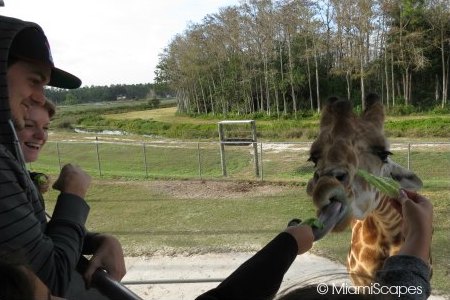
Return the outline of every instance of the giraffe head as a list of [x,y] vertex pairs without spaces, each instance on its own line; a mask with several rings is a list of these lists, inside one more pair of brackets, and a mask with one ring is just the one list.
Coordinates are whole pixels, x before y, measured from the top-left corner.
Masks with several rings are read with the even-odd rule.
[[347,227],[353,218],[363,219],[376,208],[379,203],[380,198],[377,190],[367,184],[363,179],[356,175],[357,169],[363,169],[375,175],[382,176],[390,176],[401,183],[402,188],[417,189],[421,187],[422,183],[416,175],[397,164],[390,159],[391,154],[388,142],[385,137],[383,128],[385,116],[384,108],[377,95],[371,94],[366,97],[366,110],[359,116],[355,114],[349,101],[339,99],[334,97],[329,99],[323,110],[320,125],[320,130],[318,136],[311,146],[309,160],[313,162],[315,166],[314,177],[308,181],[307,192],[312,197],[321,219],[333,217],[333,223],[331,227],[335,231],[341,231]]

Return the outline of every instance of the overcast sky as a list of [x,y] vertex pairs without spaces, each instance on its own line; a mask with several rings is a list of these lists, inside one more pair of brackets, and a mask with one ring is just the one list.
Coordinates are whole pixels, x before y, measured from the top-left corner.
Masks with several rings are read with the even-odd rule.
[[217,13],[220,8],[239,4],[239,0],[4,0],[5,6],[0,8],[0,14],[38,23],[44,30],[49,40],[55,65],[81,78],[84,86],[99,85],[149,83],[153,81],[155,68],[158,62],[158,55],[170,42],[177,33],[181,33],[186,29],[189,22],[200,23],[207,14]]

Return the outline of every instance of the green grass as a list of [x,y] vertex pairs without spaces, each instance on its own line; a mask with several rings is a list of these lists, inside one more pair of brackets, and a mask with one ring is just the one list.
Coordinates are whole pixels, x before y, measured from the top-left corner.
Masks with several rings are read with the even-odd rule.
[[[102,232],[109,232],[119,236],[124,243],[127,255],[135,255],[148,254],[168,248],[175,252],[197,252],[243,250],[256,250],[277,233],[282,230],[290,219],[300,216],[308,217],[314,215],[314,211],[305,194],[303,188],[293,185],[286,185],[283,192],[267,196],[253,195],[244,199],[240,198],[216,198],[212,196],[208,198],[194,199],[179,199],[159,190],[152,190],[152,186],[146,181],[125,181],[95,180],[87,197],[91,210],[87,227]],[[48,207],[50,211],[54,205],[54,200],[48,200]],[[55,199],[56,194],[52,191],[46,199]],[[223,243],[220,237],[226,238],[227,242]],[[252,237],[246,242],[242,241],[248,237]]]
[[385,123],[386,130],[389,134],[389,136],[398,137],[412,137],[410,136],[419,137],[427,137],[431,136],[436,137],[449,137],[450,133],[448,129],[450,128],[450,117],[447,115],[443,116],[421,116],[420,118],[414,117],[399,117],[393,118]]
[[[142,100],[122,100],[106,102],[90,103],[81,104],[73,105],[57,105],[57,114],[73,114],[89,112],[116,112],[116,113],[125,111],[147,109],[150,100],[146,99]],[[160,104],[163,106],[176,104],[176,100],[172,98],[168,99],[164,99],[160,100]]]
[[[61,115],[57,115],[55,127],[67,127],[68,122],[73,126],[93,130],[115,129],[138,134],[149,134],[171,138],[194,139],[218,139],[217,122],[224,119],[248,119],[254,116],[199,116],[195,117],[178,114],[172,102],[168,102],[162,105],[173,106],[156,109],[146,109],[144,104],[136,104],[135,111],[130,103],[128,107],[101,107],[86,106],[84,110],[77,110],[66,108],[61,108]],[[420,115],[404,116],[388,116],[385,124],[385,128],[387,136],[395,138],[407,137],[411,138],[450,138],[450,115],[425,114]],[[301,141],[310,140],[316,136],[320,116],[316,114],[311,115],[307,114],[297,119],[266,117],[256,117],[258,136],[261,139],[275,141],[296,140]]]
[[[42,151],[39,161],[31,165],[33,169],[56,173],[59,169],[59,164],[63,165],[70,162],[75,162],[92,174],[98,176],[113,178],[123,177],[130,178],[149,178],[222,179],[220,148],[218,142],[202,142],[162,141],[160,142],[138,142],[117,143],[103,142],[98,144],[91,142],[49,142]],[[258,155],[261,173],[264,180],[275,181],[292,181],[304,183],[309,179],[313,171],[313,164],[307,161],[309,156],[309,143],[264,143],[261,151],[261,144],[258,144]],[[409,166],[422,178],[427,179],[428,185],[439,184],[448,180],[448,171],[450,167],[450,144],[434,145],[412,143],[410,147]],[[225,151],[227,173],[229,178],[254,180],[259,178],[255,176],[254,156],[252,146],[226,146]],[[393,160],[404,166],[408,166],[408,143],[392,144]]]
[[[78,128],[95,131],[107,130],[121,130],[131,134],[152,135],[160,137],[173,138],[188,140],[196,139],[209,140],[218,140],[217,122],[226,119],[256,119],[259,140],[284,141],[288,140],[305,141],[313,139],[317,134],[319,119],[319,114],[306,113],[297,119],[256,116],[239,116],[235,115],[223,116],[219,115],[193,116],[177,114],[174,99],[162,100],[160,109],[149,109],[146,101],[135,101],[113,102],[100,105],[94,104],[58,107],[58,111],[55,119],[52,124],[53,128],[61,128],[65,129]],[[423,139],[431,138],[435,140],[450,138],[450,115],[446,114],[439,115],[422,113],[413,115],[388,115],[385,124],[386,136],[399,139],[406,137],[410,139],[418,138]]]

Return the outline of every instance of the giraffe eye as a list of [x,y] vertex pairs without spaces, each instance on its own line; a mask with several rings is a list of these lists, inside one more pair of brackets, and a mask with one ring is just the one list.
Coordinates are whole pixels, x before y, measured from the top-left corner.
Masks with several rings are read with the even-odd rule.
[[317,163],[319,159],[319,155],[315,153],[311,153],[310,156],[307,161],[309,161],[313,163],[315,168],[317,165]]
[[381,151],[377,151],[376,155],[378,156],[383,163],[387,163],[388,162],[387,160],[389,156],[393,154],[392,152],[385,150],[379,150]]

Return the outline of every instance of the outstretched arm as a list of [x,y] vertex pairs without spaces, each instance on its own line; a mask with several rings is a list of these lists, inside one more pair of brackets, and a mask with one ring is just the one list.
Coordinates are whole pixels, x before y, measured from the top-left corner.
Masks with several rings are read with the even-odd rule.
[[281,284],[283,277],[297,256],[309,250],[312,246],[314,236],[310,226],[299,225],[301,226],[291,226],[277,236],[262,249],[244,263],[217,287],[199,296],[196,300],[216,299],[214,300],[225,299],[229,300],[238,299],[263,299],[273,297],[277,292]]

